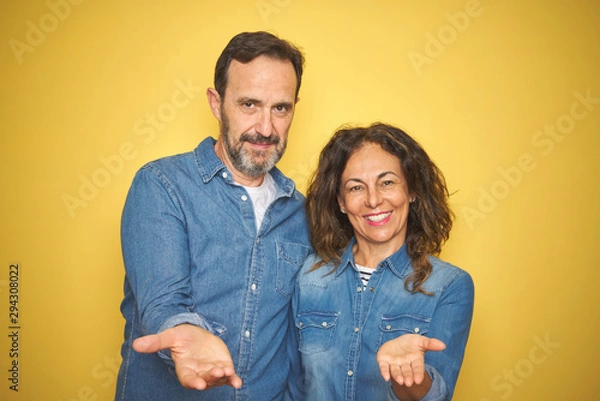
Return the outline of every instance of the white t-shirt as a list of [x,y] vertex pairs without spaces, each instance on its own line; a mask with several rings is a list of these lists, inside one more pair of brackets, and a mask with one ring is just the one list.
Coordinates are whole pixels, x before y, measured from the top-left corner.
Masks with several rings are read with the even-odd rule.
[[268,172],[264,178],[263,183],[257,187],[253,187],[243,186],[246,190],[252,200],[257,224],[257,231],[259,230],[267,208],[272,203],[275,198],[277,190],[274,180]]

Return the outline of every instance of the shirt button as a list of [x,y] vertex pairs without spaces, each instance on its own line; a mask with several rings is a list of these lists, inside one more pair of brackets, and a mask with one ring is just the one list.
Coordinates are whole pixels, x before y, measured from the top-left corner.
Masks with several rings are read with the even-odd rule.
[[362,291],[362,287],[357,287],[357,292],[361,292]]
[[359,331],[359,328],[357,327],[355,327],[354,330],[355,333]]
[[348,376],[353,376],[353,371],[351,370],[350,369],[347,373]]
[[417,327],[415,328],[414,329],[414,333],[419,333],[420,331],[421,330]]
[[374,292],[374,287],[371,287],[369,288],[370,292]]
[[391,326],[390,325],[386,325],[386,330],[391,330]]
[[228,173],[227,172],[223,172],[222,175],[223,178],[227,178],[228,177]]
[[241,197],[242,201],[247,201],[248,197],[246,195],[242,195]]
[[299,322],[299,327],[303,327],[303,323],[301,322]]
[[247,338],[251,337],[250,336],[250,332],[247,330],[246,332],[245,330],[244,336]]
[[327,322],[322,322],[321,326],[322,324],[322,327],[327,327]]
[[257,287],[255,283],[254,282],[251,286],[251,290],[254,291],[255,291]]

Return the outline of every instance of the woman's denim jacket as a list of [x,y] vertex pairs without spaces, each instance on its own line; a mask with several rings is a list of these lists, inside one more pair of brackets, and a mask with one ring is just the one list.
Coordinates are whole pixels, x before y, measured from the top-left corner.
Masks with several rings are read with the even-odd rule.
[[337,269],[333,273],[331,263],[313,271],[309,271],[317,258],[309,257],[298,275],[293,304],[295,322],[299,335],[299,346],[304,374],[301,390],[307,400],[395,400],[390,383],[382,379],[376,360],[376,353],[382,344],[403,334],[414,333],[442,340],[447,348],[440,352],[428,352],[425,356],[426,369],[433,380],[433,386],[423,401],[451,400],[462,362],[473,313],[474,289],[472,280],[467,272],[431,256],[433,270],[422,287],[433,295],[407,292],[404,285],[406,277],[414,271],[404,246],[397,252],[380,263],[364,289],[351,252],[354,239],[345,252]]

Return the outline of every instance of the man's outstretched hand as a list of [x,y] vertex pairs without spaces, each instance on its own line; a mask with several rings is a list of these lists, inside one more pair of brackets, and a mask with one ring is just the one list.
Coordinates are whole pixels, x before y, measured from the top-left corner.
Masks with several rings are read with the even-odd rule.
[[173,360],[178,378],[183,387],[191,389],[203,390],[224,385],[229,385],[235,388],[241,387],[243,381],[235,372],[233,362],[228,348],[220,338],[199,327],[188,324],[184,324],[166,330],[154,335],[150,335],[138,338],[133,343],[134,350],[141,353],[154,353],[160,350],[169,349]]

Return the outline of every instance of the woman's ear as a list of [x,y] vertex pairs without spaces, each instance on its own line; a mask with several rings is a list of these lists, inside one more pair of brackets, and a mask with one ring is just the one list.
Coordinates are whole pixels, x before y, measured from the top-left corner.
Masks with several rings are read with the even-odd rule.
[[345,204],[342,198],[338,196],[337,198],[338,204],[340,208],[340,210],[343,214],[347,214],[347,210],[345,208]]

